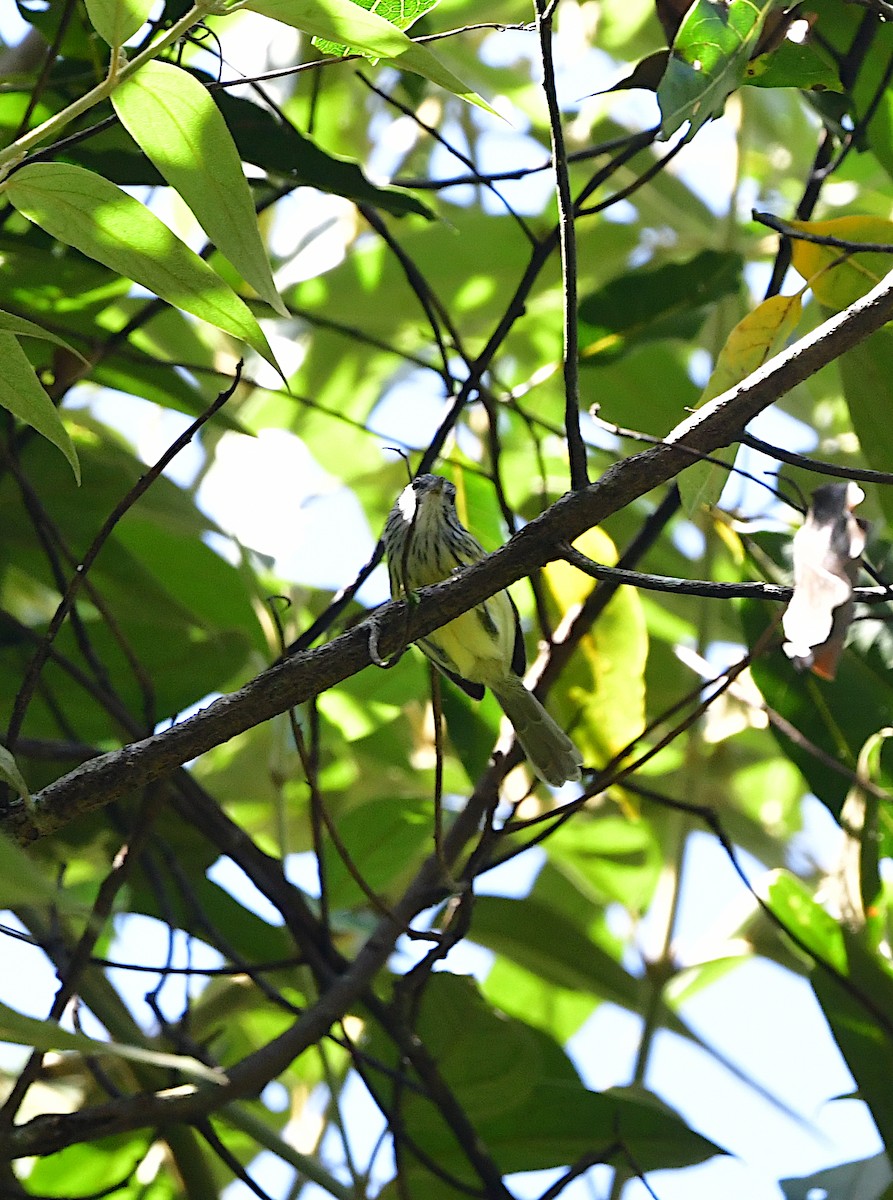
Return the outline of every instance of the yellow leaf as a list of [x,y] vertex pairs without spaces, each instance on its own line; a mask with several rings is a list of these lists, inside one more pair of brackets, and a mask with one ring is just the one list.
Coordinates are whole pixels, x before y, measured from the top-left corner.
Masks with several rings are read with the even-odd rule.
[[719,354],[715,368],[699,400],[699,405],[719,395],[744,379],[776,354],[797,326],[802,312],[801,293],[791,296],[773,296],[762,302],[733,328]]
[[[866,293],[886,275],[890,264],[890,255],[874,252],[850,254],[839,248],[794,240],[791,259],[795,268],[806,281],[820,304],[836,311],[842,310]],[[790,221],[791,228],[854,242],[869,242],[893,244],[893,221],[873,216],[847,216],[824,221],[812,222]]]
[[[802,292],[792,296],[773,296],[764,301],[733,328],[717,359],[715,367],[699,400],[698,407],[739,383],[780,351],[798,324],[802,310]],[[729,472],[714,463],[698,462],[683,472],[679,478],[680,491],[685,511],[690,515],[703,504],[711,506],[717,503]],[[714,455],[732,465],[737,448],[733,447]]]
[[[620,587],[599,617],[589,633],[584,637],[570,667],[569,697],[579,718],[572,733],[587,763],[605,763],[643,730],[645,715],[645,689],[644,674],[648,648],[647,629],[638,593],[632,587]],[[561,613],[565,614],[582,603],[592,590],[593,580],[563,561],[556,561],[545,568],[546,581]],[[573,545],[590,559],[605,565],[614,565],[617,560],[616,548],[608,535],[594,527],[581,536]]]
[[[583,602],[592,589],[593,580],[563,560],[558,560],[549,564],[544,571],[551,592],[562,615]],[[593,527],[573,543],[577,550],[599,564],[613,566],[617,561],[617,551],[611,538],[598,527]]]

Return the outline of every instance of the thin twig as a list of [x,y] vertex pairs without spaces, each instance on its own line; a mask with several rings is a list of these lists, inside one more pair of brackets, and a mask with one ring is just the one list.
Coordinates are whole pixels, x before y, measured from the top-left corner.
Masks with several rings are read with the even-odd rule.
[[746,431],[739,436],[741,444],[782,462],[820,474],[847,480],[856,480],[879,485],[893,485],[893,473],[884,472],[848,465],[838,465],[830,463],[771,444]]
[[49,624],[41,646],[33,657],[17,696],[7,734],[7,741],[10,748],[14,745],[41,671],[47,659],[51,646],[75,602],[78,593],[90,569],[121,518],[145,493],[179,452],[187,445],[201,428],[232,396],[240,382],[242,365],[240,361],[231,385],[219,394],[213,403],[168,448],[153,465],[140,478],[110,513],[81,560]]
[[893,243],[885,242],[866,242],[841,238],[796,228],[772,214],[754,209],[752,213],[753,219],[788,238],[831,247],[854,253],[864,252],[893,253]]
[[539,43],[544,75],[543,83],[547,104],[559,219],[558,224],[563,290],[563,333],[564,351],[563,372],[565,388],[565,431],[568,451],[571,488],[579,490],[588,486],[589,480],[586,450],[580,427],[579,394],[579,365],[577,307],[577,263],[575,221],[575,210],[571,194],[561,111],[558,103],[552,47],[552,7],[536,0],[535,7]]

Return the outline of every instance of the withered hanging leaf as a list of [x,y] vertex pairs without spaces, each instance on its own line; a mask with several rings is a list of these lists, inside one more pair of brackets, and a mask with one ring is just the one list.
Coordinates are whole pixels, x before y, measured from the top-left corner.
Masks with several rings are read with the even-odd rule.
[[823,485],[815,490],[803,525],[793,539],[794,593],[782,619],[785,636],[784,651],[800,669],[810,669],[822,678],[833,679],[853,613],[852,592],[860,556],[865,546],[867,524],[853,516],[853,510],[864,498],[864,492],[855,482]]
[[618,91],[640,89],[656,92],[659,84],[665,72],[670,51],[666,49],[661,49],[649,55],[638,63],[630,74],[609,88],[591,95],[598,95]]

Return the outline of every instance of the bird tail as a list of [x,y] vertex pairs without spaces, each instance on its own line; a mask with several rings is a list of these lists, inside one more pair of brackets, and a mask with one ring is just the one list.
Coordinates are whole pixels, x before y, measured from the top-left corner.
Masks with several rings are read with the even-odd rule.
[[568,781],[580,781],[583,756],[568,736],[553,719],[538,700],[526,687],[520,677],[513,674],[500,679],[497,686],[491,688],[505,714],[513,726],[519,741],[536,775],[549,785],[557,787]]

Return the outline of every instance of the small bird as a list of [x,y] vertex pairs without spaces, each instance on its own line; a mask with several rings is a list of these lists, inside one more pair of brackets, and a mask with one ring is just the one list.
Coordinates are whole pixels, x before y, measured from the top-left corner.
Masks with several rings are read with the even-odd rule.
[[[489,686],[512,725],[537,777],[554,787],[581,779],[582,757],[578,749],[521,680],[525,667],[525,651],[517,611],[507,592],[502,591],[423,638],[417,644],[440,671],[475,699],[481,699]],[[484,549],[461,523],[456,513],[454,485],[439,475],[425,474],[414,479],[401,493],[389,515],[384,534],[392,599],[407,597],[415,589],[442,581],[457,569],[471,564],[486,556]]]
[[858,571],[858,562],[866,543],[866,524],[853,516],[853,510],[864,498],[864,491],[853,481],[845,483],[823,485],[815,489],[804,523],[793,538],[794,594],[783,615],[784,651],[798,669],[809,670],[825,679],[833,680],[853,614],[852,590]]

